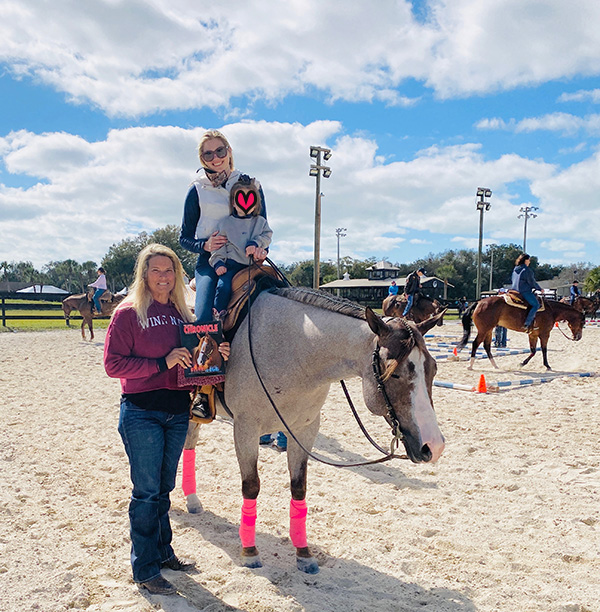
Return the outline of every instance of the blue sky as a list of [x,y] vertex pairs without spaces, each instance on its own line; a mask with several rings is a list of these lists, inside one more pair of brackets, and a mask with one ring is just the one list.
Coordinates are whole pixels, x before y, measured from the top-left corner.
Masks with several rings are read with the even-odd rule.
[[205,128],[222,128],[232,143],[237,167],[261,180],[274,233],[271,257],[282,264],[312,258],[315,182],[308,174],[310,144],[332,148],[332,177],[322,181],[322,259],[336,258],[335,227],[347,227],[339,252],[358,258],[374,257],[402,263],[447,249],[477,248],[479,216],[474,205],[477,186],[492,188],[491,208],[484,220],[485,243],[522,243],[521,205],[536,206],[538,216],[527,223],[527,250],[549,264],[600,263],[600,226],[598,222],[600,106],[600,4],[595,0],[437,0],[414,3],[401,0],[233,1],[222,5],[188,0],[97,0],[93,3],[74,1],[4,0],[0,16],[0,261],[32,261],[37,268],[55,259],[100,260],[112,244],[138,233],[180,223],[185,193],[198,164],[196,145]]

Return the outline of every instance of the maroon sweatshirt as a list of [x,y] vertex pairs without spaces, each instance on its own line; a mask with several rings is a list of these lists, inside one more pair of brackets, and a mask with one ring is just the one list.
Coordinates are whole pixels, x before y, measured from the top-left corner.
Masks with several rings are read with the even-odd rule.
[[110,378],[121,378],[122,392],[126,394],[139,393],[161,389],[180,390],[177,384],[177,367],[167,369],[165,358],[173,348],[181,346],[179,327],[182,317],[172,303],[162,305],[155,301],[148,307],[148,325],[142,329],[137,319],[137,315],[133,308],[125,308],[117,310],[111,319],[107,332],[104,350],[104,363],[106,372]]

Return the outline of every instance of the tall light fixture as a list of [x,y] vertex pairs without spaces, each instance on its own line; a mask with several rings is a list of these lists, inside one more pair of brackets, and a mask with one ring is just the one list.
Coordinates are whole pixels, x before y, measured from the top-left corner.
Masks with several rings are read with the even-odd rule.
[[330,167],[321,165],[321,157],[326,161],[330,159],[332,154],[330,149],[316,146],[310,146],[310,157],[315,159],[316,163],[310,165],[309,175],[316,177],[315,223],[314,234],[314,258],[313,281],[313,289],[319,289],[320,267],[320,240],[321,218],[321,198],[323,195],[321,192],[320,183],[321,173],[325,179],[331,177],[331,171]]
[[483,232],[483,221],[484,211],[490,209],[490,203],[484,199],[491,197],[492,192],[489,188],[477,187],[476,197],[479,198],[476,202],[476,209],[480,212],[479,231],[479,240],[477,264],[476,296],[476,299],[480,299],[481,295],[481,276],[482,254]]
[[347,228],[336,228],[335,233],[336,231],[337,243],[337,279],[341,278],[340,277],[340,237],[346,237]]
[[523,252],[526,253],[526,244],[527,226],[527,222],[529,218],[534,218],[538,216],[531,212],[540,208],[533,206],[522,206],[520,209],[521,214],[516,218],[524,218],[524,224],[523,247]]

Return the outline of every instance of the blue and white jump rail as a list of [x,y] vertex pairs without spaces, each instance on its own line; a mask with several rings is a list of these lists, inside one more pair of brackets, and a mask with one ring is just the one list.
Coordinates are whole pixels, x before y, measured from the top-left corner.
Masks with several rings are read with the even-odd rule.
[[[491,383],[487,384],[487,392],[498,392],[502,390],[510,390],[511,387],[515,388],[519,387],[535,385],[551,382],[557,379],[570,377],[583,378],[594,377],[599,374],[592,372],[581,373],[559,374],[537,378],[531,378],[512,381],[499,381],[495,383]],[[434,386],[446,388],[473,392],[477,392],[477,386],[434,380]]]

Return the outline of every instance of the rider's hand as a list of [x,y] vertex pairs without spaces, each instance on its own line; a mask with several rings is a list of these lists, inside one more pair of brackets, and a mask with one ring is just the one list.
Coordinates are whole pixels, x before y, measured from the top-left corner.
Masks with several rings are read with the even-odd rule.
[[180,365],[183,367],[189,367],[191,364],[191,355],[187,348],[183,347],[177,347],[172,350],[165,358],[168,370],[176,365]]
[[224,266],[219,266],[215,271],[215,272],[219,277],[227,272],[227,268]]
[[265,260],[267,256],[267,252],[264,248],[256,247],[254,254],[254,258],[255,262],[260,263]]
[[217,250],[223,246],[227,243],[227,237],[223,235],[219,234],[219,232],[215,230],[211,235],[204,243],[204,250],[211,252]]
[[257,249],[257,247],[253,245],[249,245],[251,246],[247,246],[245,252],[246,256],[254,256]]

